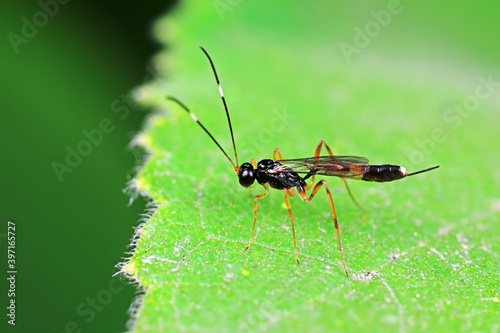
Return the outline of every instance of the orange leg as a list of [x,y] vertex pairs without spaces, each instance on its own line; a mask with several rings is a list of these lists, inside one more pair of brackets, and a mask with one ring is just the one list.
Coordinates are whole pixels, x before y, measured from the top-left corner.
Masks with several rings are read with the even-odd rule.
[[[320,156],[321,149],[324,145],[327,150],[330,156],[334,156],[333,152],[332,151],[328,145],[322,140],[321,140],[317,146],[315,152],[314,156],[315,158]],[[305,190],[309,190],[312,186],[314,183],[315,176],[314,174],[311,178],[311,180],[304,188]]]
[[365,210],[354,197],[348,185],[347,181],[343,178],[341,178],[341,179],[345,186],[348,194],[353,202],[361,211],[365,212]]
[[321,140],[318,145],[315,151],[315,153],[314,157],[318,157],[320,156],[320,152],[323,145],[324,145],[328,152],[330,156],[334,156],[333,152],[332,151],[328,145],[322,140]]
[[[321,152],[321,148],[324,146],[327,150],[330,156],[334,156],[334,155],[330,147],[322,140],[321,140],[316,148],[315,152],[314,157],[319,157]],[[342,178],[341,179],[343,183],[346,188],[348,194],[353,202],[361,211],[365,211],[365,210],[354,197],[347,183],[346,179]],[[314,184],[314,180],[315,176],[313,175],[310,182],[307,186],[304,187],[305,190],[309,190],[312,186]]]
[[274,150],[273,159],[275,160],[279,160],[283,159],[281,154],[279,148],[277,148]]
[[248,250],[251,245],[252,241],[254,236],[256,223],[257,215],[257,200],[263,198],[268,195],[269,187],[266,185],[264,185],[265,189],[266,189],[265,193],[255,196],[254,201],[254,220],[251,238],[249,243],[245,250]]
[[340,229],[338,223],[333,201],[331,193],[325,181],[321,179],[314,187],[310,196],[308,197],[303,187],[298,186],[297,191],[300,197],[303,201],[310,202],[318,191],[324,185],[326,192],[331,209],[333,219],[338,238],[339,249],[342,263],[346,274],[348,276],[347,268],[344,261],[340,235]]
[[[288,196],[294,197],[295,193],[293,188],[288,188],[290,189],[284,189],[286,207],[287,207],[291,220],[293,237],[294,243],[294,250],[297,264],[301,264],[298,258],[298,255],[296,243],[296,238],[294,226],[294,221]],[[274,154],[273,156],[274,160],[281,160],[282,156],[279,150],[279,148],[274,149]]]
[[298,258],[298,255],[296,243],[296,239],[294,225],[293,213],[292,213],[290,204],[288,196],[290,195],[293,199],[294,195],[293,188],[291,189],[284,189],[286,206],[288,210],[291,219],[293,238],[295,255],[297,264],[301,264]]

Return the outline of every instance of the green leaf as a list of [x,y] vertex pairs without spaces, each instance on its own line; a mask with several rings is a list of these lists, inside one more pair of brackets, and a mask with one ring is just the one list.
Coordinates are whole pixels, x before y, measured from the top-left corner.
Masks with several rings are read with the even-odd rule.
[[[489,331],[499,327],[499,256],[500,160],[498,156],[498,86],[488,90],[481,81],[494,74],[468,75],[460,64],[448,71],[438,59],[432,64],[409,59],[407,51],[385,50],[387,33],[393,40],[405,40],[391,25],[348,62],[339,46],[340,42],[353,43],[355,23],[341,19],[350,6],[287,5],[283,2],[215,2],[186,3],[158,22],[155,32],[168,48],[154,59],[159,76],[136,91],[140,103],[158,109],[136,141],[152,153],[132,185],[152,198],[158,207],[137,233],[136,250],[123,269],[146,290],[133,325],[134,332],[187,331],[191,332],[222,331],[318,332],[335,331]],[[373,164],[401,164],[411,172],[438,164],[440,169],[392,183],[349,182],[356,198],[366,209],[365,213],[355,208],[338,178],[326,178],[333,194],[342,234],[344,256],[350,275],[346,277],[341,265],[332,218],[323,188],[310,203],[292,200],[300,265],[295,264],[291,226],[282,192],[274,190],[259,203],[256,237],[250,249],[245,251],[251,234],[253,219],[253,196],[265,192],[257,185],[250,192],[240,187],[229,162],[201,129],[176,104],[166,101],[165,95],[174,96],[187,104],[231,156],[232,148],[226,120],[211,68],[197,45],[202,43],[215,62],[230,109],[240,162],[270,158],[275,147],[279,147],[285,159],[312,156],[319,140],[324,139],[337,154],[367,156]],[[228,5],[222,15],[216,4]],[[403,12],[391,23],[405,18]],[[479,89],[483,94],[481,98],[474,97]]]

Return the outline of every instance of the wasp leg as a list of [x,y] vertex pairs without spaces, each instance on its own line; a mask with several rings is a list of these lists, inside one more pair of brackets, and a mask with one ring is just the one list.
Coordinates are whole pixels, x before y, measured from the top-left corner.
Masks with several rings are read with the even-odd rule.
[[334,156],[333,152],[332,151],[328,145],[322,140],[321,140],[316,148],[314,157],[319,157],[322,146],[325,146],[330,156]]
[[340,235],[340,229],[338,223],[333,201],[331,193],[325,181],[321,179],[314,187],[310,196],[308,197],[303,187],[298,186],[297,191],[300,197],[303,201],[310,202],[322,186],[324,186],[326,191],[334,223],[338,238],[339,250],[343,267],[347,276],[348,276],[347,268],[344,261]]
[[283,159],[281,154],[279,148],[277,148],[274,150],[273,159],[276,160],[281,160]]
[[251,238],[249,243],[245,250],[248,250],[250,247],[251,246],[255,231],[256,222],[257,216],[257,200],[263,198],[268,195],[269,188],[267,184],[262,185],[264,186],[266,190],[265,193],[255,196],[254,201],[254,220]]
[[296,243],[296,239],[294,225],[293,213],[292,213],[290,204],[288,196],[290,195],[293,198],[295,195],[294,191],[293,193],[293,188],[289,188],[291,189],[284,189],[286,207],[287,207],[290,216],[292,227],[293,238],[294,244],[294,248],[296,260],[297,264],[301,264],[298,258],[298,255]]
[[[346,189],[349,196],[353,202],[361,211],[365,211],[365,210],[354,197],[350,189],[346,180],[347,179],[341,178],[342,181]],[[319,157],[321,152],[321,148],[324,146],[327,150],[330,156],[334,156],[334,155],[330,147],[322,140],[321,140],[317,146],[315,152],[314,157]],[[312,175],[310,183],[306,186],[304,188],[305,190],[309,190],[312,186],[314,183],[314,175]]]
[[347,181],[343,178],[341,178],[341,179],[345,186],[348,194],[353,202],[357,207],[357,208],[363,212],[365,212],[366,211],[362,205],[355,199],[348,185]]
[[[327,150],[330,156],[334,156],[333,152],[332,151],[328,145],[322,140],[320,140],[320,141],[316,148],[314,156],[315,158],[320,156],[321,149],[324,145]],[[309,190],[312,186],[314,183],[315,175],[312,175],[311,180],[304,188],[305,190]]]
[[[287,207],[291,221],[294,245],[294,251],[296,259],[297,264],[301,264],[298,258],[298,255],[296,243],[296,239],[293,214],[291,210],[291,208],[288,196],[295,197],[295,193],[293,188],[287,188],[289,189],[284,189],[286,208]],[[275,160],[279,160],[283,159],[280,151],[278,147],[274,150],[273,159]]]

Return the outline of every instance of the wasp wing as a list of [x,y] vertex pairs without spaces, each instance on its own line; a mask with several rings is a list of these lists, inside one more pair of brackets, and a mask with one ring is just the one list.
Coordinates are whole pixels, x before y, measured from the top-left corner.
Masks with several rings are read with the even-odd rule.
[[362,175],[368,172],[369,166],[367,158],[355,156],[320,156],[318,157],[313,157],[297,159],[291,159],[277,160],[281,165],[267,172],[277,173],[288,172],[293,172],[301,174],[320,175],[343,177],[354,177]]

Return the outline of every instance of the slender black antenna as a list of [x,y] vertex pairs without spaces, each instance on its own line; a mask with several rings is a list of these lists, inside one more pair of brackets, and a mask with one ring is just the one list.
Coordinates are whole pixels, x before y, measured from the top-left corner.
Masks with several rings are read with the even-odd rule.
[[235,166],[236,173],[239,173],[239,166],[237,154],[234,137],[233,133],[232,126],[228,109],[224,96],[223,92],[217,73],[213,62],[207,51],[201,46],[199,46],[202,51],[204,52],[208,59],[211,65],[218,87],[223,103],[227,117],[231,136],[232,140],[235,157],[236,163],[236,168]]
[[190,111],[184,104],[177,99],[173,97],[167,96],[167,100],[170,100],[177,103],[180,106],[186,111],[187,111],[190,116],[210,137],[224,154],[231,163],[233,166],[237,174],[239,173],[239,169],[234,163],[224,150],[211,134],[203,125],[198,119],[195,115],[195,114]]
[[406,176],[410,176],[418,174],[425,172],[426,172],[439,168],[439,166],[436,166],[429,168],[415,172],[411,173],[410,173]]

